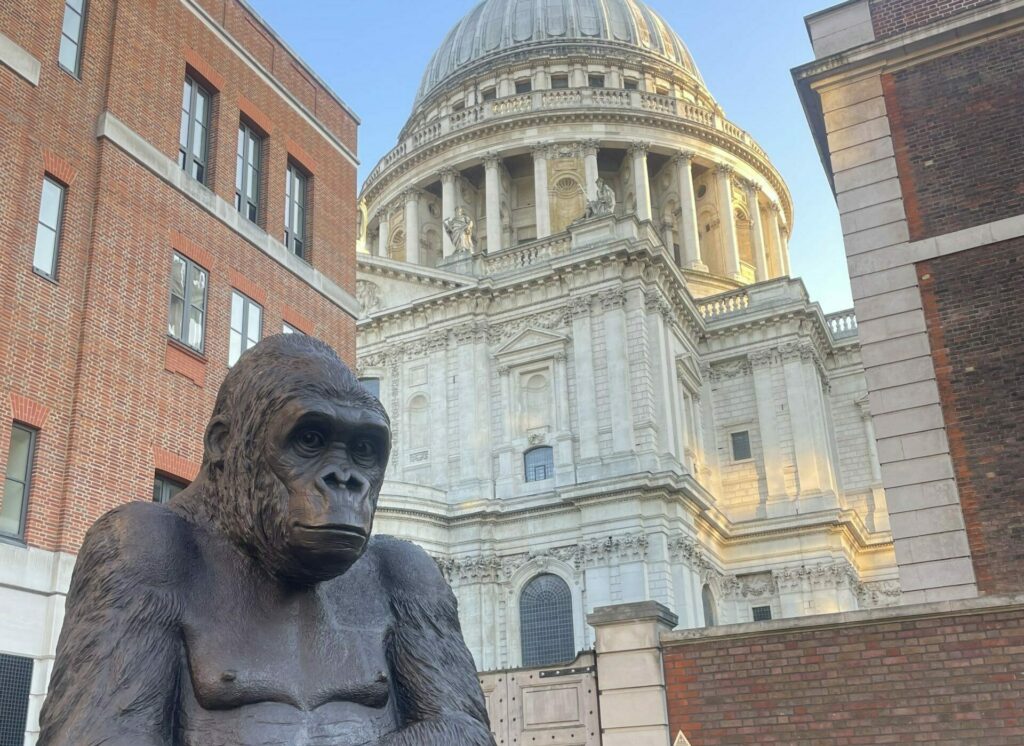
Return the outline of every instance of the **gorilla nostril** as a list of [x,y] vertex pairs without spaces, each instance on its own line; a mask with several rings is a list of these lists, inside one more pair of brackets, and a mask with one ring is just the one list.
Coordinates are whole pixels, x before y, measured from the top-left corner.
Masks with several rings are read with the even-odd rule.
[[342,478],[337,471],[332,470],[321,476],[323,481],[330,489],[335,490],[339,489],[342,485]]
[[352,493],[360,493],[368,488],[367,481],[354,474],[349,477],[344,486]]

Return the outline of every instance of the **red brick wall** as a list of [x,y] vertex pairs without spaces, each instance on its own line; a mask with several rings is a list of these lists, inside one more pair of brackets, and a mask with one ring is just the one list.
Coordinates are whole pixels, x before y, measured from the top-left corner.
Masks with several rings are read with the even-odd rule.
[[1024,150],[1021,146],[1021,123],[1024,117],[1024,34],[1019,33],[990,40],[967,50],[933,59],[882,77],[887,109],[892,129],[897,162],[912,240],[919,240],[1024,213]]
[[875,35],[880,39],[896,35],[942,20],[971,9],[993,3],[996,0],[870,0],[870,9]]
[[[89,3],[80,81],[56,66],[63,4],[40,0],[19,3],[0,3],[0,30],[42,62],[40,85],[32,86],[0,65],[0,142],[4,143],[0,172],[0,353],[0,470],[5,469],[11,422],[45,411],[37,443],[25,537],[30,546],[75,552],[87,527],[106,510],[130,499],[150,499],[154,473],[171,463],[198,464],[206,419],[225,372],[232,286],[264,301],[264,334],[278,333],[285,317],[305,320],[304,329],[325,339],[354,363],[354,321],[343,311],[112,144],[95,136],[97,118],[108,109],[168,158],[176,159],[181,89],[187,60],[219,84],[212,124],[214,146],[211,190],[233,203],[234,153],[240,106],[247,106],[270,130],[266,148],[263,226],[279,240],[283,232],[284,172],[291,147],[314,161],[311,263],[350,292],[355,289],[355,168],[306,117],[311,114],[354,149],[356,122],[308,74],[304,116],[225,44],[184,3]],[[173,246],[203,259],[210,274],[203,356],[184,350],[167,339],[168,287]],[[73,171],[63,222],[57,282],[46,280],[31,271],[42,178],[46,171],[65,179]],[[204,0],[203,6],[220,23],[226,18],[236,40],[243,23],[256,30],[263,27],[234,0]],[[273,39],[265,52],[273,66],[297,64]]]
[[665,647],[664,656],[671,736],[682,730],[693,746],[762,746],[769,743],[790,746],[844,746],[886,744],[979,744],[1002,746],[1024,743],[1024,608],[940,617],[917,617],[787,631],[783,629],[740,636],[714,637]]
[[1024,238],[953,254],[917,265],[917,269],[944,414],[979,590],[990,593],[1021,592],[1024,587],[1024,370]]

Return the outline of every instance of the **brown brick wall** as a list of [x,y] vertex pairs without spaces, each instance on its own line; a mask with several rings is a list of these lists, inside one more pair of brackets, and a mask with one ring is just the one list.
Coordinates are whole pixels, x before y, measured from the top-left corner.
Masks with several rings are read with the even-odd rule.
[[1024,588],[1024,354],[1024,238],[952,254],[917,265],[917,269],[944,414],[979,590],[988,593],[1019,592]]
[[1021,146],[1021,123],[1024,119],[1024,35],[1019,33],[990,40],[955,54],[946,55],[882,77],[884,93],[894,141],[897,162],[912,241],[919,240],[1024,213],[1024,150]]
[[[311,263],[351,292],[355,288],[355,166],[182,3],[89,3],[80,81],[56,66],[63,4],[33,0],[26,3],[0,3],[0,31],[41,60],[40,85],[32,86],[0,64],[0,141],[4,145],[0,168],[0,358],[0,470],[5,469],[11,421],[47,412],[38,436],[25,534],[28,545],[75,552],[87,527],[106,510],[130,499],[150,499],[154,472],[172,463],[197,464],[201,457],[202,432],[217,389],[226,372],[231,287],[241,287],[264,302],[264,335],[279,332],[285,316],[306,320],[304,328],[329,342],[354,363],[354,321],[336,306],[106,140],[95,138],[97,119],[108,108],[165,156],[176,159],[181,88],[188,59],[219,84],[212,124],[215,160],[210,188],[233,203],[234,151],[241,102],[272,126],[266,146],[263,226],[279,240],[283,234],[284,173],[291,141],[314,159]],[[206,263],[210,271],[204,356],[189,352],[167,340],[167,307],[171,254],[175,247]],[[42,178],[47,171],[66,181],[73,174],[63,219],[57,282],[52,282],[31,271]],[[354,148],[356,122],[311,79],[314,106],[335,118],[321,121]],[[202,5],[216,18],[260,27],[234,0],[207,0]],[[275,41],[268,52],[274,65],[294,62]]]
[[992,3],[997,0],[870,0],[870,9],[874,31],[877,38],[882,39],[903,33],[953,16],[959,13]]
[[847,746],[885,744],[969,744],[1003,746],[1024,744],[1024,674],[1024,609],[1019,608],[943,617],[913,617],[884,621],[706,639],[665,647],[664,656],[671,735],[683,731],[693,746],[762,746],[769,743],[790,746]]

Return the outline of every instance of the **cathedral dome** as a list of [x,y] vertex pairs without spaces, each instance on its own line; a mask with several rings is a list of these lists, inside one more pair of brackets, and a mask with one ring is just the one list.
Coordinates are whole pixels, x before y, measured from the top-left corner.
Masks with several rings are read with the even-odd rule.
[[417,105],[435,91],[462,78],[476,73],[480,65],[489,63],[497,58],[522,52],[537,53],[547,46],[588,45],[612,45],[631,48],[653,55],[700,80],[700,75],[687,48],[679,37],[659,15],[639,0],[483,0],[455,25],[433,56],[426,70],[416,101]]

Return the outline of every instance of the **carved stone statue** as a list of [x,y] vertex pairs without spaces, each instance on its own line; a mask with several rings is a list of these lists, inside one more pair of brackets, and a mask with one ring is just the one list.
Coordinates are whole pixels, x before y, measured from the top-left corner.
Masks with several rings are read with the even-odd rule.
[[444,227],[454,247],[455,253],[462,252],[474,253],[475,249],[474,231],[475,225],[463,207],[459,206],[456,210],[454,216],[444,221]]
[[108,512],[89,531],[74,571],[49,694],[41,715],[40,746],[314,746],[494,746],[472,658],[462,639],[454,596],[432,559],[416,546],[385,536],[370,536],[377,499],[390,453],[390,422],[379,401],[365,390],[327,344],[300,334],[268,337],[242,356],[223,381],[205,437],[205,453],[199,477],[167,506],[137,501]]
[[597,194],[595,200],[588,200],[584,219],[610,215],[614,213],[616,205],[616,197],[614,191],[610,185],[599,177],[595,182]]

